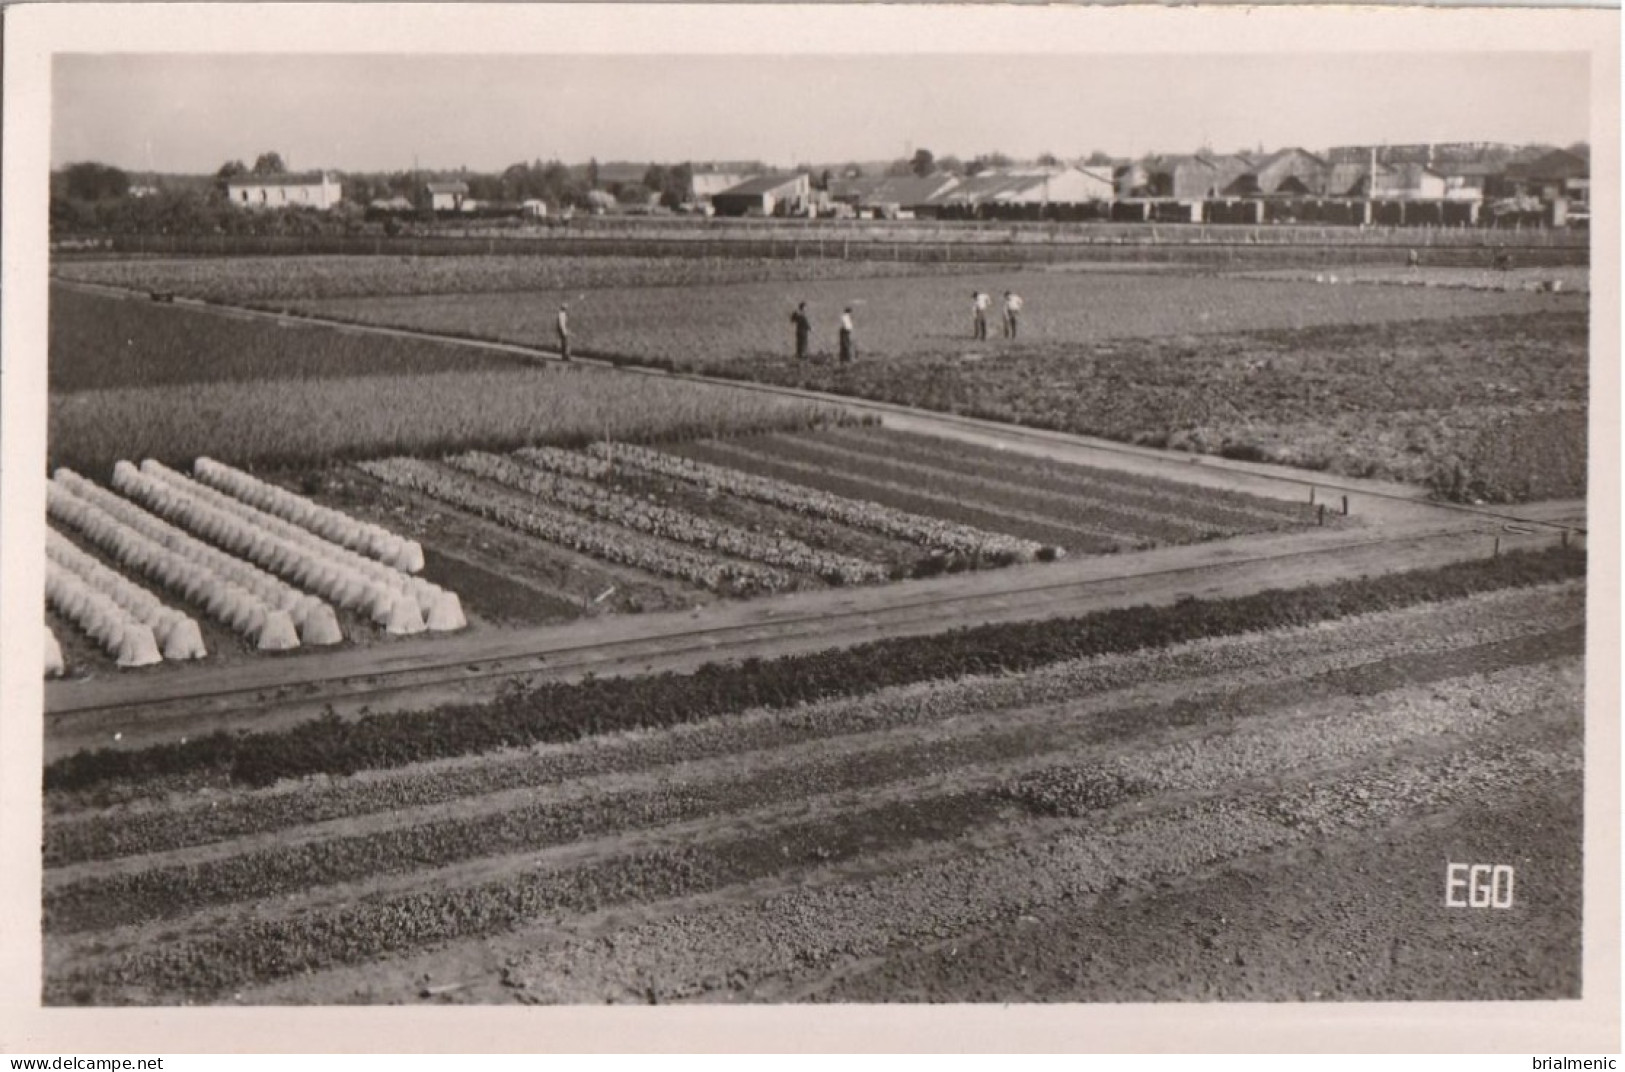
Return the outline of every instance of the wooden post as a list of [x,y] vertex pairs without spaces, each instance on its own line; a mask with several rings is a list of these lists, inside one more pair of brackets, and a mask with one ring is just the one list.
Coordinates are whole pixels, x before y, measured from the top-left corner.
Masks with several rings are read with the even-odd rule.
[[1499,535],[1494,538],[1493,557],[1499,557],[1501,541]]
[[1315,504],[1316,496],[1316,488],[1311,484],[1309,491],[1309,502],[1311,505]]
[[1317,524],[1323,526],[1325,521],[1325,504],[1322,503],[1317,505]]
[[1346,517],[1349,512],[1348,496],[1346,494],[1341,497],[1342,513]]
[[1561,538],[1561,544],[1564,549],[1568,548],[1570,543],[1570,530],[1566,529],[1562,529]]

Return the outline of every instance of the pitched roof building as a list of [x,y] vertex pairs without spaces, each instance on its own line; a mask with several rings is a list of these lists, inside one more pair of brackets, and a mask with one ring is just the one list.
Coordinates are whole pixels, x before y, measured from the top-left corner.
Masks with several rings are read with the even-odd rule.
[[336,177],[324,172],[241,175],[227,180],[227,197],[231,203],[242,207],[265,208],[303,206],[327,210],[342,200],[342,187]]

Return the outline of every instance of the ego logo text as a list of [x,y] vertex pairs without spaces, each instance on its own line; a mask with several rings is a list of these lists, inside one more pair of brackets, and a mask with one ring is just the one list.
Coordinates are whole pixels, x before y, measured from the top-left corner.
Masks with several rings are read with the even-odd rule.
[[1447,863],[1445,887],[1445,906],[1449,908],[1480,908],[1509,909],[1513,907],[1515,879],[1514,868],[1508,865]]

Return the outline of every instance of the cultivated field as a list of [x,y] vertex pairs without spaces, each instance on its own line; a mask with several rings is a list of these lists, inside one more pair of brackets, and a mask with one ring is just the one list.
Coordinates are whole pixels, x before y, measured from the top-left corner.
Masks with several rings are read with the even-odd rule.
[[[58,274],[262,309],[257,315],[58,284],[52,286],[48,612],[67,675],[47,685],[43,910],[48,1004],[170,1004],[1558,999],[1579,996],[1585,695],[1587,299],[1583,293],[1095,272],[705,260],[337,257],[75,262]],[[541,359],[563,299],[585,354],[759,382],[755,387]],[[1518,883],[1496,911],[1453,908],[1444,863],[1458,859],[1507,866]],[[1020,339],[970,342],[968,298],[973,287],[1027,298]],[[850,303],[860,327],[857,364],[829,362],[834,314]],[[790,359],[788,312],[801,299],[815,310],[814,361]],[[1439,507],[1426,493],[1459,500],[1558,500],[1517,516]],[[904,403],[883,419],[769,385]],[[938,416],[944,412],[1134,443],[1134,450]],[[521,344],[493,347],[319,322],[320,317]]]
[[[1578,994],[1579,787],[1584,556],[1551,552],[1311,589],[944,635],[707,671],[543,687],[482,708],[315,723],[278,733],[218,736],[142,751],[77,755],[47,768],[46,991],[49,1003],[398,1001],[663,1002],[678,1000],[1051,1000],[1559,998]],[[1442,906],[1442,860],[1484,857],[1518,869],[1517,909],[1487,920]],[[1326,892],[1314,874],[1367,875]]]
[[[1084,271],[1075,266],[998,269],[962,264],[888,277],[863,264],[762,262],[754,276],[725,261],[576,258],[560,263],[519,258],[426,258],[422,273],[398,258],[265,258],[218,261],[215,275],[174,261],[103,262],[70,268],[143,288],[171,286],[225,301],[281,308],[330,319],[552,348],[554,312],[568,302],[579,352],[615,360],[816,389],[1144,444],[1414,483],[1455,501],[1514,502],[1581,495],[1585,486],[1588,308],[1584,269],[1540,270],[1511,289],[1495,289],[1455,268],[1281,272],[1273,276]],[[1019,290],[1026,302],[1018,340],[970,340],[971,290]],[[812,363],[790,361],[789,310],[804,299],[814,319]],[[855,310],[860,360],[854,368],[834,367],[835,321],[848,305]],[[1554,271],[1566,285],[1556,292],[1534,289]]]

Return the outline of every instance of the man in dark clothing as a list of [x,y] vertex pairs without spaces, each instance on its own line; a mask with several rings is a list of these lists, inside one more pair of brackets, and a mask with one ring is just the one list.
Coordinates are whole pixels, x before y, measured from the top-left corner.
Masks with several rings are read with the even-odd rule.
[[567,362],[571,360],[570,345],[570,337],[567,306],[561,304],[556,317],[556,331],[563,360]]
[[794,326],[795,340],[795,355],[797,360],[803,360],[807,357],[811,330],[811,323],[806,312],[806,302],[801,302],[790,318]]

